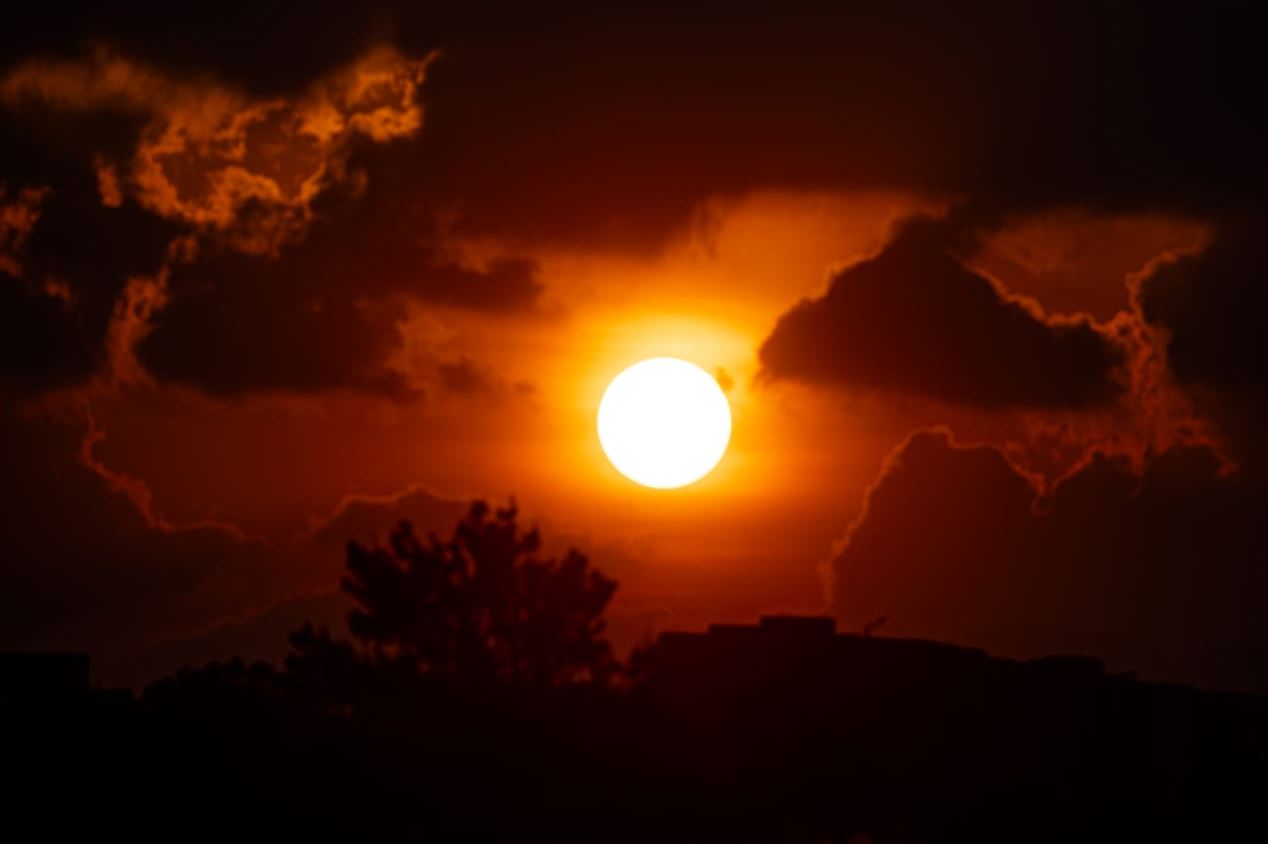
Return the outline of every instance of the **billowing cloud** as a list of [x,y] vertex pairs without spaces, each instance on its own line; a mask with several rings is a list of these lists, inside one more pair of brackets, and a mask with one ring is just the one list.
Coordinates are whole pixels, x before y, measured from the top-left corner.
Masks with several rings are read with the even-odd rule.
[[178,77],[99,48],[87,61],[29,60],[0,78],[0,102],[17,111],[30,104],[71,112],[119,112],[141,116],[145,122],[130,160],[121,163],[94,157],[103,204],[120,206],[124,192],[153,213],[220,236],[240,250],[259,254],[277,251],[281,244],[301,237],[310,219],[312,200],[325,189],[350,177],[346,165],[349,149],[359,136],[379,143],[414,134],[423,122],[416,94],[429,59],[411,60],[386,47],[371,51],[349,66],[323,76],[299,97],[260,99],[211,80]]
[[1268,329],[1268,304],[1264,282],[1268,266],[1268,252],[1261,238],[1265,223],[1262,214],[1222,221],[1215,238],[1202,250],[1164,256],[1149,265],[1133,279],[1135,305],[1146,326],[1164,386],[1184,395],[1220,438],[1237,462],[1257,473],[1268,471],[1268,444],[1263,433],[1268,421]]
[[782,316],[759,350],[765,376],[850,389],[901,393],[978,407],[1080,407],[1108,403],[1123,392],[1127,352],[1120,342],[1085,317],[1047,317],[1033,302],[1010,296],[992,280],[963,266],[951,253],[938,224],[927,220],[908,221],[880,254],[837,271],[822,297],[804,300]]
[[401,358],[408,344],[401,334],[416,305],[456,309],[493,316],[521,316],[537,309],[543,288],[535,261],[498,255],[483,263],[465,263],[440,251],[430,234],[431,224],[386,163],[397,162],[408,171],[408,150],[384,148],[372,158],[380,165],[359,191],[333,190],[315,202],[315,218],[306,237],[271,256],[245,254],[232,248],[203,253],[196,261],[174,263],[169,278],[170,304],[152,320],[152,330],[138,346],[139,360],[160,379],[192,385],[219,395],[271,389],[310,391],[333,388],[358,389],[397,397],[417,394],[426,384]]
[[833,608],[852,629],[884,617],[883,633],[964,642],[1019,656],[1061,651],[1098,654],[1119,670],[1138,670],[1150,677],[1268,690],[1268,635],[1260,612],[1268,593],[1263,485],[1245,474],[1231,473],[1208,447],[1178,445],[1135,465],[1127,458],[1098,452],[1050,487],[1017,469],[996,446],[957,446],[945,430],[916,433],[892,455],[829,569]]
[[[420,134],[420,165],[408,176],[420,201],[449,216],[458,229],[520,241],[647,248],[679,229],[703,198],[761,187],[901,189],[941,196],[973,195],[1013,211],[1075,204],[1109,208],[1180,207],[1199,212],[1263,197],[1265,182],[1257,151],[1265,145],[1264,104],[1252,94],[1259,53],[1250,9],[1205,8],[1183,18],[1141,13],[1133,4],[1095,11],[1071,6],[1021,9],[998,3],[908,4],[899,8],[751,9],[724,20],[681,3],[602,8],[561,19],[509,3],[475,7],[389,2],[369,9],[295,15],[284,10],[235,12],[201,1],[177,14],[76,9],[76,15],[15,15],[4,35],[5,55],[24,57],[97,39],[186,79],[217,78],[251,104],[313,97],[313,83],[390,34],[407,54],[426,55],[439,46],[446,56],[426,73],[427,130]],[[272,132],[254,113],[251,126]]]
[[[186,384],[215,395],[231,395],[262,390],[288,390],[306,392],[335,388],[356,389],[400,398],[414,394],[414,386],[389,364],[400,339],[397,324],[404,314],[404,304],[366,298],[348,287],[308,288],[302,278],[282,276],[252,284],[250,278],[227,276],[204,285],[182,284],[154,319],[152,330],[147,331],[137,347],[142,367],[161,381]],[[267,267],[252,271],[252,275],[265,274]],[[220,267],[237,263],[231,260],[218,263]]]
[[1264,360],[1268,362],[1268,244],[1264,219],[1259,219],[1226,226],[1216,240],[1200,253],[1180,255],[1156,262],[1138,282],[1137,301],[1144,319],[1162,332],[1169,369],[1181,383],[1239,391],[1268,392]]
[[170,225],[132,205],[121,209],[103,209],[82,175],[78,183],[68,172],[59,186],[16,190],[18,201],[7,206],[6,245],[0,265],[0,296],[5,302],[0,314],[0,384],[24,393],[80,382],[98,368],[106,358],[106,341],[119,297],[133,278],[152,278],[161,268],[174,231]]
[[565,32],[544,17],[504,6],[496,23],[461,10],[399,15],[401,33],[442,40],[446,55],[429,77],[427,151],[417,182],[420,195],[451,212],[460,229],[527,241],[653,250],[687,221],[702,198],[767,187],[901,189],[942,197],[971,195],[1012,213],[1071,205],[1110,209],[1185,209],[1199,212],[1262,198],[1266,180],[1255,151],[1265,143],[1265,107],[1249,88],[1259,53],[1247,9],[1205,9],[1183,19],[1145,13],[1131,5],[1095,11],[1069,6],[1021,9],[998,3],[917,4],[883,9],[850,7],[748,11],[725,20],[676,4],[605,9],[570,21]]
[[4,185],[0,183],[0,272],[16,278],[22,276],[21,255],[24,244],[39,217],[40,206],[47,189],[24,188],[10,198]]
[[[966,196],[1003,214],[1059,207],[1181,209],[1199,215],[1263,195],[1256,162],[1264,123],[1237,93],[1247,75],[1233,57],[1246,54],[1246,28],[1211,19],[1202,26],[1114,12],[1099,15],[1096,30],[1116,33],[1105,40],[1060,11],[1001,14],[999,9],[924,9],[900,20],[842,10],[809,18],[791,13],[739,18],[701,38],[694,15],[670,7],[640,11],[638,28],[619,9],[584,17],[562,38],[540,19],[509,7],[497,15],[400,7],[384,12],[400,50],[382,46],[384,30],[373,15],[260,15],[248,32],[235,14],[208,14],[196,37],[178,22],[131,14],[80,16],[55,38],[39,19],[23,22],[0,93],[31,136],[69,150],[89,172],[94,201],[122,213],[132,204],[235,250],[271,256],[344,230],[338,245],[316,251],[340,288],[388,286],[427,301],[485,309],[533,302],[539,287],[526,256],[543,247],[643,249],[662,245],[706,199],[764,187],[901,189],[929,197]],[[1107,386],[1091,380],[992,391],[982,384],[951,384],[942,390],[972,403],[1087,404],[1104,397]],[[325,376],[241,379],[244,388],[383,387],[380,362],[362,359]],[[308,337],[311,303],[342,312],[353,336],[362,334],[351,293],[333,294],[320,282],[275,318],[298,323],[282,336]],[[1044,317],[1058,341],[1025,347],[1091,369],[1104,351],[1088,328]],[[505,254],[478,267],[453,260],[443,246],[449,237],[492,238]],[[191,384],[215,363],[186,364],[158,351],[172,346],[156,337],[147,360]],[[97,307],[76,339],[93,349],[106,333],[99,323],[135,270],[112,283],[110,304]],[[119,46],[76,59],[37,46],[73,44],[89,38]],[[364,207],[367,222],[355,230],[355,214],[321,227],[340,202]],[[1151,59],[1164,54],[1194,56],[1183,74]],[[1094,79],[1098,97],[1070,97]],[[298,261],[297,270],[312,278],[317,261]],[[1148,145],[1119,144],[1123,137],[1149,137]],[[1027,333],[1020,318],[1006,321],[1016,335]],[[1055,44],[1046,34],[1055,29],[1071,35]],[[446,49],[443,61],[429,62],[438,43]],[[1176,101],[1193,113],[1174,121]],[[250,297],[232,291],[225,298],[241,305]],[[1044,120],[1034,120],[1035,102],[1045,103]]]
[[[449,255],[435,239],[437,224],[392,170],[408,158],[374,156],[372,148],[413,136],[423,124],[418,91],[431,58],[409,59],[390,47],[377,47],[292,92],[264,95],[204,75],[172,73],[101,48],[84,60],[29,59],[0,76],[0,102],[27,131],[39,131],[40,115],[127,115],[132,132],[105,149],[81,149],[79,166],[62,165],[43,220],[18,212],[49,192],[23,189],[23,205],[5,211],[4,268],[17,269],[16,254],[28,238],[36,255],[27,271],[26,299],[51,286],[64,294],[57,303],[40,297],[20,303],[18,324],[32,327],[11,342],[14,371],[8,380],[35,389],[105,370],[115,382],[176,381],[222,395],[264,390],[358,389],[398,397],[418,395],[420,378],[400,367],[403,325],[413,301],[502,315],[534,310],[542,289],[534,260],[499,253],[476,263]],[[37,250],[52,238],[102,244],[103,249]],[[61,360],[64,374],[33,367],[31,360]]]
[[[195,263],[173,266],[168,283],[169,303],[153,317],[137,348],[142,366],[161,381],[184,383],[214,394],[227,395],[263,390],[315,391],[342,387],[402,398],[420,393],[431,379],[409,358],[405,333],[413,311],[411,305],[421,301],[493,314],[521,315],[534,309],[541,287],[533,262],[501,259],[482,269],[437,261],[427,247],[388,224],[378,230],[348,221],[347,228],[319,223],[306,241],[287,247],[277,259],[227,252]],[[359,212],[349,205],[338,218]]]
[[59,332],[66,332],[67,328],[61,317],[67,306],[68,289],[50,280],[41,285],[32,284],[23,278],[24,246],[38,219],[46,189],[26,188],[10,197],[4,185],[0,183],[0,385],[21,389],[49,380],[56,381],[63,369],[75,370],[87,366],[85,361],[73,361],[73,355],[52,356],[44,353],[49,345],[64,351],[74,343],[55,339]]

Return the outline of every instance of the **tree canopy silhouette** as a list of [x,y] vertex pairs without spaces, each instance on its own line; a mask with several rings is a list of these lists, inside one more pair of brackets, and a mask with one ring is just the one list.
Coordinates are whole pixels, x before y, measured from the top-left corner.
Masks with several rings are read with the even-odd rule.
[[546,686],[589,680],[605,683],[615,666],[602,616],[618,585],[592,567],[585,555],[572,548],[560,559],[542,557],[539,530],[520,530],[515,504],[496,509],[477,500],[446,542],[431,534],[419,538],[410,522],[400,522],[385,545],[347,544],[347,570],[341,586],[358,603],[347,619],[356,644],[340,643],[307,627],[291,637],[298,654],[288,663],[294,673],[322,653],[348,669],[359,657],[440,678]]

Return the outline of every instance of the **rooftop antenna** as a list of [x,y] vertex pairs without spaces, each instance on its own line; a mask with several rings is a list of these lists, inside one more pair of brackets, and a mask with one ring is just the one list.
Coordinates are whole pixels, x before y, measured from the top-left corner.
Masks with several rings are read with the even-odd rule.
[[888,617],[884,616],[881,616],[865,624],[862,629],[862,635],[865,637],[870,637],[874,630],[886,623]]

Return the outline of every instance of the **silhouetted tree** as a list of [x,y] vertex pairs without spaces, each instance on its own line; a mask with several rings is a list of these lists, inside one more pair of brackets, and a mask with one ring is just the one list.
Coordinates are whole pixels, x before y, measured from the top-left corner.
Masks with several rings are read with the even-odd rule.
[[544,686],[587,680],[606,683],[615,665],[605,633],[603,615],[617,584],[591,567],[586,557],[572,548],[560,559],[542,557],[538,530],[520,531],[515,504],[495,510],[477,500],[446,542],[433,535],[420,539],[409,522],[402,522],[392,533],[386,546],[366,546],[351,541],[347,548],[347,572],[341,585],[359,604],[349,615],[349,627],[359,646],[355,651],[321,631],[304,628],[291,637],[296,652],[287,663],[293,674],[316,676],[335,666],[340,673],[353,672],[356,659],[365,655],[381,666],[408,667],[426,676]]

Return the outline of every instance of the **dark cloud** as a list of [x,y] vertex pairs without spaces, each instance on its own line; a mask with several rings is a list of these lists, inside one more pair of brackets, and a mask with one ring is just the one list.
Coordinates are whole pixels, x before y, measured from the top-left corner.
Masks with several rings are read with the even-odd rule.
[[[101,205],[95,176],[86,154],[82,161],[55,149],[43,149],[36,138],[21,146],[13,138],[23,138],[23,132],[7,133],[11,127],[0,108],[0,150],[16,155],[27,166],[7,182],[9,201],[25,192],[36,192],[40,196],[31,228],[0,265],[0,385],[25,393],[81,382],[100,366],[105,356],[105,341],[119,296],[131,278],[154,275],[165,262],[168,244],[178,229],[129,202],[113,209]],[[99,121],[80,128],[102,128]],[[7,199],[0,191],[0,207]],[[0,187],[7,183],[0,172]]]
[[439,257],[425,236],[426,228],[410,210],[409,199],[394,194],[388,173],[386,183],[372,182],[366,195],[320,203],[317,218],[304,240],[285,246],[277,257],[229,251],[173,267],[169,279],[170,302],[155,318],[152,330],[141,343],[138,356],[147,369],[162,380],[185,383],[216,394],[231,394],[268,389],[311,391],[333,388],[359,389],[398,397],[413,394],[418,387],[393,357],[402,345],[398,325],[407,318],[410,302],[495,314],[523,314],[535,310],[542,288],[534,261],[511,257],[496,258],[483,268],[465,267]]
[[1153,456],[1139,472],[1124,458],[1098,453],[1048,490],[1022,473],[995,446],[957,447],[946,432],[917,433],[896,452],[867,496],[866,507],[831,566],[834,608],[852,628],[884,616],[886,634],[925,636],[980,645],[1005,653],[1085,652],[1107,657],[1115,668],[1141,670],[1146,676],[1261,690],[1268,689],[1268,632],[1260,612],[1268,593],[1263,485],[1242,474],[1228,475],[1215,455],[1205,446],[1179,446]]
[[[1256,151],[1264,142],[1264,106],[1250,89],[1263,63],[1244,8],[1208,8],[1183,17],[1160,15],[1151,7],[1062,5],[1040,9],[1003,3],[905,4],[783,10],[729,9],[725,21],[702,10],[624,9],[550,33],[528,24],[523,35],[492,26],[482,35],[457,27],[424,92],[430,124],[418,147],[427,164],[418,189],[457,210],[462,225],[515,237],[653,247],[685,222],[700,197],[761,187],[899,188],[940,195],[969,195],[1012,212],[1069,204],[1112,208],[1173,207],[1199,211],[1260,202],[1266,182]],[[401,36],[412,31],[406,14]]]
[[1158,262],[1140,282],[1136,298],[1145,321],[1161,330],[1170,370],[1181,383],[1268,394],[1268,373],[1265,369],[1268,354],[1268,229],[1262,217],[1251,222],[1226,226],[1212,244],[1200,253]]
[[213,393],[230,394],[262,389],[311,390],[349,388],[402,396],[416,388],[391,360],[401,341],[397,325],[406,318],[411,301],[490,314],[521,314],[535,310],[542,290],[535,261],[511,256],[496,257],[484,267],[465,267],[439,255],[424,208],[402,186],[401,172],[408,172],[407,148],[399,144],[394,148],[359,150],[350,166],[370,168],[362,190],[334,190],[314,203],[314,219],[303,239],[283,246],[277,255],[248,254],[229,248],[172,267],[169,279],[170,301],[139,348],[140,361],[159,378],[190,384]]
[[228,525],[170,526],[150,514],[143,484],[124,477],[106,475],[94,468],[90,452],[81,451],[82,426],[53,420],[19,418],[6,412],[1,419],[7,505],[0,514],[0,535],[3,539],[4,589],[0,591],[0,647],[110,650],[181,630],[197,629],[275,594],[284,575],[267,545],[247,539]]
[[[432,217],[400,177],[410,165],[400,154],[375,156],[375,148],[415,134],[423,119],[415,93],[427,63],[386,48],[370,50],[346,66],[328,70],[290,98],[263,99],[231,88],[217,78],[184,77],[100,47],[84,57],[41,59],[15,65],[0,80],[0,112],[15,134],[2,142],[13,156],[1,165],[22,188],[42,190],[41,216],[24,243],[25,290],[6,288],[11,326],[5,381],[32,390],[81,381],[122,353],[106,347],[112,320],[136,323],[115,331],[130,342],[148,335],[139,357],[159,377],[223,394],[260,389],[316,390],[333,387],[406,395],[414,388],[389,362],[409,301],[502,314],[534,309],[541,289],[534,260],[497,254],[480,266],[464,265],[440,253]],[[124,306],[126,286],[139,276],[150,279],[150,311],[162,314],[152,332]],[[51,285],[64,294],[54,303],[41,293]]]
[[93,370],[103,329],[82,328],[71,311],[73,306],[63,299],[0,271],[0,383],[13,392],[28,393],[80,380]]
[[[415,391],[404,375],[387,364],[400,339],[395,323],[404,315],[404,303],[385,303],[359,297],[354,290],[307,288],[301,278],[276,277],[252,285],[250,277],[262,271],[222,276],[219,281],[200,285],[182,283],[139,346],[139,357],[146,369],[162,381],[187,384],[216,395],[232,395],[261,390],[313,391],[334,388],[362,390],[397,397],[408,397]],[[235,257],[210,265],[221,268],[253,264],[260,259]]]
[[[98,175],[115,174],[120,188],[175,225],[208,227],[262,252],[299,240],[326,210],[299,189],[284,159],[347,187],[369,183],[364,225],[352,215],[306,239],[312,259],[284,258],[257,273],[295,271],[319,282],[288,287],[300,298],[291,309],[260,303],[283,338],[306,340],[328,328],[313,326],[312,303],[346,316],[354,362],[303,375],[280,363],[258,379],[233,377],[171,340],[155,339],[146,355],[163,373],[224,392],[268,384],[305,389],[328,383],[394,391],[372,368],[355,308],[384,287],[450,306],[511,310],[532,306],[540,288],[527,256],[549,243],[585,248],[655,249],[686,223],[702,198],[760,188],[881,188],[969,198],[1001,215],[1061,206],[1221,213],[1262,203],[1265,106],[1249,83],[1264,74],[1247,9],[1205,7],[1181,18],[1146,8],[912,3],[889,7],[729,7],[725,20],[709,9],[665,3],[554,16],[535,7],[392,4],[335,14],[277,3],[242,13],[199,2],[175,14],[147,3],[114,10],[54,4],[24,11],[6,26],[4,69],[20,75],[6,112],[0,180],[75,193],[72,203],[99,201]],[[317,92],[358,114],[337,74],[370,55],[420,58],[437,46],[445,50],[420,88],[426,126],[415,134],[397,121],[391,151],[365,140],[387,135],[349,128],[313,146],[285,128]],[[180,156],[127,179],[143,129],[150,145],[174,126],[191,126],[189,102],[231,115],[270,115],[245,122],[252,172],[274,186],[193,178],[192,163],[229,175],[216,145],[185,131]],[[120,272],[107,262],[67,274],[66,284],[96,290],[74,342],[97,352]],[[445,239],[453,235],[495,235],[513,255],[476,268],[446,259]],[[120,230],[126,217],[115,215],[110,242],[122,264],[153,264],[152,244]],[[51,89],[19,71],[46,56],[60,75]],[[225,302],[206,304],[214,313],[252,305],[246,292],[229,291]],[[82,171],[76,184],[48,171],[51,158]],[[392,90],[412,96],[415,77],[404,64]],[[1079,396],[1029,395],[1021,402],[1081,402]],[[118,73],[81,72],[85,54]],[[87,220],[64,243],[104,231]],[[128,78],[143,83],[115,91],[107,80]],[[112,44],[116,53],[86,53],[92,43]],[[295,155],[270,158],[278,142]],[[395,43],[402,54],[374,52]]]
[[1268,442],[1263,435],[1268,422],[1268,313],[1268,249],[1263,240],[1265,217],[1258,215],[1223,222],[1215,239],[1202,252],[1156,261],[1136,281],[1134,300],[1141,315],[1153,332],[1169,374],[1204,419],[1217,431],[1225,448],[1240,465],[1261,475],[1268,472]]
[[966,268],[952,255],[937,222],[909,220],[880,254],[836,272],[822,298],[804,300],[782,316],[758,352],[765,376],[861,390],[890,391],[980,407],[1078,407],[1110,402],[1123,391],[1120,369],[1127,359],[1124,347],[1084,318],[1048,318],[1031,306],[1007,295],[987,278]]
[[393,36],[412,48],[441,45],[445,51],[423,91],[430,127],[419,139],[416,193],[455,216],[459,228],[537,243],[545,240],[635,248],[654,247],[684,223],[701,197],[762,187],[897,187],[937,193],[982,195],[1011,210],[1059,204],[1218,206],[1256,196],[1245,179],[1261,129],[1259,106],[1242,103],[1259,54],[1227,10],[1180,21],[1128,7],[1024,9],[999,3],[906,5],[772,10],[730,6],[724,19],[704,8],[665,4],[554,16],[503,6],[494,15],[436,8],[392,11]]
[[91,2],[62,0],[16,10],[0,38],[0,54],[12,61],[50,55],[70,57],[81,53],[86,45],[104,42],[117,44],[131,54],[189,76],[211,73],[262,95],[291,94],[334,65],[347,63],[388,34],[374,20],[382,16],[370,8],[358,9],[319,3],[302,8],[291,2],[261,2],[248,9],[204,0],[192,0],[175,15],[170,7],[154,0],[142,0],[110,9]]
[[244,13],[205,3],[160,12],[148,4],[106,12],[91,6],[66,14],[33,11],[11,22],[7,55],[69,54],[96,38],[185,77],[207,73],[262,96],[299,92],[313,79],[381,43],[395,43],[415,55],[440,46],[446,53],[424,87],[430,128],[416,144],[423,165],[412,188],[474,229],[528,237],[647,245],[676,228],[702,196],[759,187],[892,187],[988,198],[1011,210],[1062,204],[1215,208],[1261,201],[1267,175],[1257,163],[1267,122],[1252,81],[1265,75],[1250,6],[1218,3],[1175,17],[1146,4],[1027,6],[998,2],[955,3],[909,2],[890,5],[730,4],[724,14],[699,4],[655,3],[587,10],[520,4],[380,4],[365,10],[272,4]]

